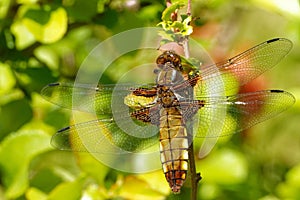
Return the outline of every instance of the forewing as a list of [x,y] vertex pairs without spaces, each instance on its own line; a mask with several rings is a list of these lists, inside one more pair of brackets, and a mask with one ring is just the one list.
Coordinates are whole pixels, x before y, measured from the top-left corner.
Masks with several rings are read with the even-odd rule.
[[60,106],[65,108],[88,112],[91,113],[95,113],[96,110],[98,113],[109,114],[111,113],[111,109],[110,105],[112,93],[114,85],[105,85],[101,88],[97,87],[93,87],[92,85],[77,85],[76,87],[71,83],[54,83],[48,85],[42,89],[41,93],[44,98],[53,103]]
[[203,66],[200,71],[200,80],[196,86],[197,94],[203,96],[207,95],[208,90],[212,91],[216,91],[215,94],[217,95],[224,91],[229,91],[247,83],[260,75],[274,66],[284,58],[292,48],[292,43],[290,40],[283,38],[278,38],[269,40],[254,47],[226,61],[218,63],[208,66]]
[[[117,84],[119,85],[110,84],[94,86],[86,84],[77,84],[75,85],[71,83],[54,83],[48,85],[42,89],[41,93],[44,98],[53,103],[62,107],[91,113],[95,113],[98,115],[111,115],[115,105],[115,112],[128,112],[128,108],[124,106],[125,97],[138,88],[140,87],[135,84]],[[137,98],[135,103],[139,105],[139,101],[143,101]],[[122,110],[120,110],[120,106],[115,103],[122,104]],[[131,102],[126,102],[130,103],[134,104]],[[145,104],[145,102],[142,103]]]

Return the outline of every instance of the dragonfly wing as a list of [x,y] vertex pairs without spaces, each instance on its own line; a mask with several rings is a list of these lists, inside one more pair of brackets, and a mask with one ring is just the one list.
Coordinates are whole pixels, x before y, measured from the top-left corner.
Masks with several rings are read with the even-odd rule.
[[114,87],[114,85],[105,85],[101,90],[97,87],[93,87],[92,85],[85,85],[75,86],[71,83],[54,83],[48,85],[42,89],[41,93],[44,98],[53,103],[60,106],[65,108],[88,112],[93,114],[98,108],[97,112],[105,114],[111,113],[110,103],[111,99],[111,95]]
[[295,99],[293,95],[287,92],[279,90],[266,90],[264,91],[260,91],[229,96],[221,97],[202,98],[203,103],[203,107],[200,108],[196,116],[197,128],[195,132],[197,137],[216,137],[228,135],[236,133],[251,127],[256,124],[273,117],[287,109],[293,105],[295,101]]
[[[153,133],[147,133],[145,132],[150,130],[141,126],[132,131],[140,131],[138,132],[144,136],[138,137],[127,133],[120,129],[114,121],[108,119],[104,120],[97,120],[80,123],[63,129],[59,131],[52,137],[51,144],[55,147],[62,150],[67,150],[81,152],[88,152],[101,162],[111,167],[122,171],[139,173],[142,172],[147,172],[159,169],[161,166],[159,159],[159,149],[157,144],[158,140],[158,135]],[[149,137],[145,138],[145,134],[149,135]]]
[[198,94],[199,96],[203,91],[202,96],[207,94],[207,90],[216,91],[229,91],[247,83],[260,75],[274,66],[284,58],[292,48],[292,43],[290,40],[283,38],[278,38],[269,40],[254,47],[226,61],[218,63],[208,66],[203,66],[200,71],[200,75],[201,77],[198,86]]
[[134,135],[121,130],[115,121],[109,119],[95,120],[81,123],[70,126],[60,130],[52,137],[51,144],[55,147],[61,150],[66,150],[82,152],[88,152],[104,154],[121,154],[125,152],[136,152],[150,148],[153,144],[157,144],[158,138],[157,134],[158,130],[153,127],[157,126],[147,125],[153,128],[151,130],[145,126],[137,126],[131,131],[135,131],[140,134],[140,138],[137,133]]
[[[110,84],[94,86],[87,84],[83,84],[61,83],[54,83],[48,85],[42,89],[41,93],[44,98],[53,103],[62,107],[91,113],[95,113],[98,115],[110,115],[115,105],[117,108],[116,102],[124,105],[124,101],[125,97],[133,91],[140,87],[136,84],[120,84],[118,85]],[[124,110],[128,109],[127,107],[123,107]],[[115,112],[123,112],[119,110]],[[152,86],[146,86],[151,88]],[[121,101],[118,100],[121,99]]]

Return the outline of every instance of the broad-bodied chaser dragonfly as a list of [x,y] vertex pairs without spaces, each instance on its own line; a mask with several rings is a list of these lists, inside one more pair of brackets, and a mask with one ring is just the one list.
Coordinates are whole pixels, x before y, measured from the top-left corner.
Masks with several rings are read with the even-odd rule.
[[[75,85],[64,83],[51,83],[42,90],[42,95],[50,101],[63,107],[94,113],[98,116],[96,120],[76,124],[60,130],[53,137],[51,143],[56,147],[63,150],[84,151],[96,152],[109,155],[110,151],[102,145],[108,142],[127,152],[137,152],[145,149],[159,142],[159,150],[163,171],[173,193],[179,193],[186,178],[188,169],[188,148],[194,138],[201,137],[217,137],[239,132],[280,113],[294,104],[295,98],[290,93],[280,90],[266,90],[248,93],[238,94],[219,93],[213,94],[205,91],[212,89],[213,91],[224,90],[229,90],[243,85],[252,80],[278,63],[292,49],[292,43],[288,39],[276,38],[260,44],[226,61],[186,72],[182,64],[181,57],[172,51],[166,51],[157,58],[156,83],[148,86],[138,86],[133,84],[109,85],[100,85],[93,87],[86,85]],[[223,118],[225,114],[230,117],[235,126],[233,131]],[[89,146],[74,141],[84,139],[89,141]],[[234,80],[239,84],[229,84],[225,82]],[[220,129],[207,130],[211,125]],[[214,81],[222,77],[223,82]],[[209,88],[206,82],[212,82]],[[136,125],[132,128],[132,121]]]

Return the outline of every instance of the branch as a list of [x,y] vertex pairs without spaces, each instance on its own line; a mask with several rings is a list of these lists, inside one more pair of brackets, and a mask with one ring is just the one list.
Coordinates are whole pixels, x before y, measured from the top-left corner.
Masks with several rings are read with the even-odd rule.
[[194,154],[193,141],[189,147],[188,151],[189,161],[189,169],[191,180],[191,187],[192,189],[191,200],[195,200],[197,199],[198,187],[198,183],[201,179],[200,173],[197,173],[196,170],[194,155]]
[[187,15],[190,16],[191,16],[191,0],[188,0],[187,11]]
[[166,6],[168,7],[172,5],[172,4],[171,0],[166,0]]
[[[188,40],[188,36],[186,36],[185,40],[187,40],[183,42],[183,46],[185,54],[185,57],[188,58],[190,57],[189,48]],[[191,16],[192,12],[191,14],[191,0],[188,0],[187,9],[187,16]]]

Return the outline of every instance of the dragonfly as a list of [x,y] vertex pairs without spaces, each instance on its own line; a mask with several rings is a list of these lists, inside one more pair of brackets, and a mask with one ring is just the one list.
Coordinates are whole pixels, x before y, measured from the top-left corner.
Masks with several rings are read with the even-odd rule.
[[[138,153],[157,145],[163,172],[172,192],[179,193],[187,177],[189,160],[188,149],[192,142],[199,138],[216,138],[240,132],[258,123],[271,118],[292,106],[295,101],[294,95],[282,90],[267,90],[245,93],[237,93],[231,94],[227,92],[247,83],[273,67],[286,56],[292,47],[292,42],[284,38],[275,38],[262,43],[249,49],[244,52],[225,61],[206,66],[187,69],[182,62],[183,58],[173,51],[164,51],[156,60],[155,83],[142,85],[132,84],[98,84],[94,86],[86,84],[58,83],[52,83],[43,88],[41,92],[42,96],[49,101],[62,107],[96,114],[96,119],[75,124],[60,130],[52,137],[51,144],[61,150],[97,153],[105,156],[118,155],[125,158],[117,164],[125,165],[127,156],[126,155]],[[229,117],[231,123],[226,123]],[[139,158],[143,160],[143,153]],[[143,166],[143,161],[138,164]]]

